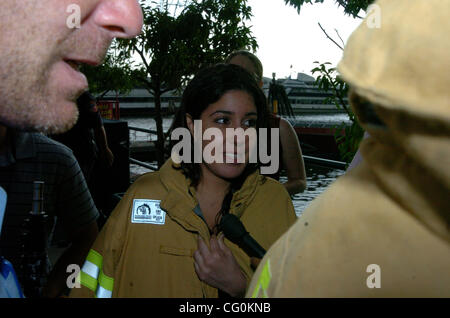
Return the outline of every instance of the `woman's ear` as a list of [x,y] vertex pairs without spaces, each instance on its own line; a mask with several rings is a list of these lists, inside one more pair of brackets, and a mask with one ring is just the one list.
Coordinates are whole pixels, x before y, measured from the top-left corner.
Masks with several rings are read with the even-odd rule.
[[194,136],[194,122],[190,114],[186,114],[186,120],[187,126],[190,131],[191,135]]

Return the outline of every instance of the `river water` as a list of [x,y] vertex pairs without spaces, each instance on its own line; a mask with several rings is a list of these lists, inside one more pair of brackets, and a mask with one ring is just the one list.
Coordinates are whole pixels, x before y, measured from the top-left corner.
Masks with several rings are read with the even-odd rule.
[[[301,216],[304,210],[312,200],[325,190],[337,178],[346,171],[339,169],[335,169],[312,165],[306,163],[307,189],[302,193],[292,196],[293,203],[297,216]],[[337,123],[348,120],[345,114],[331,114],[329,115],[317,115],[299,116],[289,121],[302,121],[326,123]],[[150,118],[124,117],[120,119],[127,121],[129,126],[148,129],[152,130],[156,130],[156,125],[154,119]],[[137,141],[142,141],[153,140],[157,137],[143,132],[130,131],[130,142]],[[150,170],[131,163],[130,168],[132,174],[142,174],[150,171]],[[167,117],[163,119],[163,126],[164,132],[168,130],[172,121],[172,117]],[[283,183],[287,181],[287,177],[282,174],[279,181]]]

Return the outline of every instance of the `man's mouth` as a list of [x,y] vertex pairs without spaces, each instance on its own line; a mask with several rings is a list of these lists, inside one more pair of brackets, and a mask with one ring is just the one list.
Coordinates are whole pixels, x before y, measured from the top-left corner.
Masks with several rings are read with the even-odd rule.
[[82,63],[74,60],[65,60],[66,63],[76,71],[80,71],[80,66],[81,68]]
[[76,71],[80,71],[80,69],[82,65],[86,65],[97,66],[101,64],[101,60],[93,59],[94,58],[89,58],[75,57],[77,58],[72,57],[68,57],[63,59],[65,63],[66,63],[72,68]]

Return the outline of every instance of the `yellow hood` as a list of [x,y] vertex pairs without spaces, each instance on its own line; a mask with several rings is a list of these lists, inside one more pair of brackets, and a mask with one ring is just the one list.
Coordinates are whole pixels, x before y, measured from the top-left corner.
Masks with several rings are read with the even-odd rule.
[[[337,67],[345,81],[349,83],[358,94],[377,104],[381,104],[385,107],[394,110],[400,110],[426,117],[449,122],[450,85],[450,43],[448,39],[450,32],[450,21],[448,17],[450,10],[450,1],[434,0],[380,0],[375,3],[375,11],[368,11],[368,16],[354,32],[349,39],[344,52],[343,58]],[[380,23],[378,29],[371,21],[378,17]],[[400,25],[409,27],[397,27]]]
[[[381,0],[375,3],[376,10],[366,18],[351,36],[346,46],[343,58],[338,67],[343,79],[349,83],[354,93],[350,97],[350,103],[361,124],[373,138],[363,142],[360,149],[364,159],[388,193],[437,233],[449,240],[450,206],[448,198],[450,193],[450,83],[450,41],[447,40],[450,33],[450,21],[447,16],[450,11],[450,1],[432,0]],[[368,102],[373,105],[374,112],[383,124],[379,126],[367,117]],[[378,12],[381,19],[378,29],[369,20]]]

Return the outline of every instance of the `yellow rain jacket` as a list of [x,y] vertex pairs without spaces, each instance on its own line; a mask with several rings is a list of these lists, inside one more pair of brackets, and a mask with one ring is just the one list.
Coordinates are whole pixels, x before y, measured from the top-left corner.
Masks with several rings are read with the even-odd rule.
[[[447,39],[450,32],[450,1],[430,0],[386,0],[376,2],[375,13],[380,13],[380,28],[376,28],[373,19],[368,24],[366,18],[350,38],[339,66],[340,73],[353,89],[350,102],[360,122],[371,136],[360,145],[363,162],[353,170],[341,177],[310,205],[294,226],[274,244],[260,264],[247,291],[247,297],[450,297],[450,72],[450,43]],[[368,103],[372,104],[374,112],[383,124],[372,121],[373,114],[368,113]]]
[[[218,290],[200,281],[195,272],[193,254],[197,249],[198,235],[209,243],[210,235],[207,225],[193,210],[197,205],[194,188],[189,186],[189,181],[180,170],[173,169],[173,162],[169,159],[158,172],[146,174],[133,183],[111,215],[89,253],[80,275],[81,288],[73,288],[70,297],[218,297]],[[230,213],[237,215],[251,235],[263,248],[268,249],[273,242],[295,222],[296,217],[290,197],[282,185],[255,172],[247,178],[240,190],[234,193],[230,208]],[[225,243],[231,250],[249,282],[253,274],[247,254],[236,245],[225,239]]]

